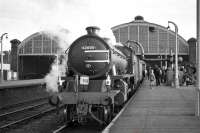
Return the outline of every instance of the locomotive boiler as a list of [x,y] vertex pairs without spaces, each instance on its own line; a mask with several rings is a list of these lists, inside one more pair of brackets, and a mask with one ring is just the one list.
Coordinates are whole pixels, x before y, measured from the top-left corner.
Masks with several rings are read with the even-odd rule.
[[97,27],[86,27],[87,34],[75,40],[70,46],[66,56],[68,56],[68,72],[64,78],[65,80],[60,91],[51,97],[50,103],[54,103],[58,104],[61,103],[67,106],[65,110],[67,121],[73,121],[84,122],[91,118],[95,120],[101,124],[105,124],[109,123],[115,111],[121,107],[127,100],[130,95],[135,89],[136,84],[142,79],[141,75],[142,67],[144,64],[135,54],[133,49],[127,46],[122,45],[120,46],[114,46],[110,44],[109,39],[100,37],[98,33],[100,29]]

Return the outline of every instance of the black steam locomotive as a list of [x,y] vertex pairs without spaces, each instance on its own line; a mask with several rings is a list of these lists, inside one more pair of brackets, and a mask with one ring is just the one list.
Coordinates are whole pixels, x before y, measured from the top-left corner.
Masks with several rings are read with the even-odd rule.
[[[137,84],[141,82],[142,78],[142,73],[145,63],[136,56],[133,48],[125,45],[118,45],[114,46],[110,44],[109,39],[98,36],[99,28],[97,27],[86,27],[87,35],[82,36],[76,40],[72,43],[67,54],[68,58],[68,70],[61,90],[53,96],[51,97],[50,102],[53,103],[53,102],[57,104],[62,103],[66,105],[65,113],[68,121],[73,121],[84,122],[91,118],[97,121],[101,124],[105,124],[109,122],[113,116],[115,110],[123,106],[123,105],[135,90]],[[53,99],[60,100],[55,102]]]

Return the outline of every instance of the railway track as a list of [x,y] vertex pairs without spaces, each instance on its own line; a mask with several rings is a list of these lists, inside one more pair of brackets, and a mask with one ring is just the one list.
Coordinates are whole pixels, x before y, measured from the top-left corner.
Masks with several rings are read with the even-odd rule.
[[73,124],[72,126],[72,124],[68,124],[60,126],[56,129],[51,132],[52,133],[67,133],[65,132],[69,133],[67,132],[72,133],[100,133],[103,129],[105,127],[100,126],[99,123],[92,121],[90,121],[90,122],[84,125],[77,124]]
[[[0,108],[0,132],[6,132],[4,131],[11,133],[16,132],[23,133],[27,132],[40,133],[40,132],[61,133],[67,132],[74,133],[100,133],[105,127],[100,126],[96,123],[94,121],[90,121],[90,122],[83,125],[79,125],[75,124],[75,126],[72,124],[68,123],[66,124],[63,122],[64,118],[63,114],[57,115],[56,110],[58,109],[55,107],[53,107],[48,104],[48,100],[44,98],[40,98],[42,99],[35,100],[27,101],[24,103],[20,103],[7,107]],[[61,109],[60,112],[63,112],[64,106],[65,105],[60,106]]]
[[2,112],[7,112],[7,111],[12,109],[15,108],[20,107],[27,106],[27,104],[33,104],[37,102],[39,102],[43,100],[44,100],[44,101],[48,99],[48,97],[40,97],[40,98],[29,100],[23,101],[16,103],[8,105],[6,105],[2,107],[0,107],[0,114],[2,114]]
[[[11,128],[12,127],[23,123],[36,118],[43,116],[43,115],[53,111],[56,110],[56,107],[54,107],[50,106],[46,98],[42,98],[41,100],[37,99],[29,101],[26,101],[26,102],[13,105],[5,107],[0,109],[0,131]],[[31,103],[32,102],[34,103]]]

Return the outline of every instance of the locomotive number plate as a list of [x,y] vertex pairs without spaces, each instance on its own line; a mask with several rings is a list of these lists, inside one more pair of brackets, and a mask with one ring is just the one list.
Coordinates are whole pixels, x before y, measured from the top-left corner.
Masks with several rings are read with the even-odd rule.
[[83,85],[88,85],[89,83],[89,76],[81,76],[80,79],[80,84]]

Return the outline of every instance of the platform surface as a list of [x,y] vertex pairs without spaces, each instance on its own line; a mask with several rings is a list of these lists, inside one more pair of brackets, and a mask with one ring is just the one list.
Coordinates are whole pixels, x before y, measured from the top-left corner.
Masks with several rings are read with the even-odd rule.
[[118,118],[117,120],[113,122],[112,126],[111,126],[105,130],[104,129],[104,133],[108,132],[111,133],[200,133],[200,118],[195,116],[195,96],[196,94],[195,87],[191,86],[185,87],[181,87],[178,89],[172,87],[166,86],[156,86],[150,89],[149,82],[150,81],[146,80],[138,91],[133,99],[132,99],[127,107]]
[[3,89],[10,88],[14,88],[19,87],[32,85],[43,84],[45,83],[45,80],[43,79],[33,79],[29,80],[17,80],[9,81],[5,81],[1,83],[0,84],[0,90]]

